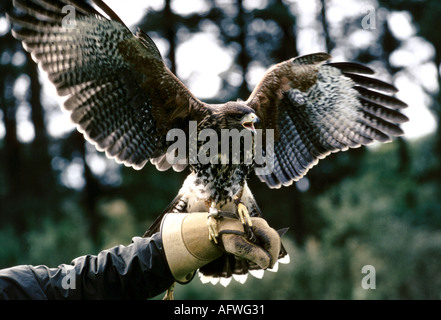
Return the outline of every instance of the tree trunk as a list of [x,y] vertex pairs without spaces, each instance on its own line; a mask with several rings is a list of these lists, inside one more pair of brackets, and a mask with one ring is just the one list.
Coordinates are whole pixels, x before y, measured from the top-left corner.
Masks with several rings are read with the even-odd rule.
[[34,183],[31,189],[33,193],[38,196],[50,196],[55,188],[55,180],[51,166],[51,158],[49,154],[49,144],[48,137],[45,126],[44,111],[41,101],[41,86],[38,75],[38,67],[32,60],[29,54],[27,54],[27,60],[28,58],[26,69],[30,79],[30,95],[29,100],[31,107],[31,119],[34,127],[35,137],[31,145],[32,160],[32,166],[38,168],[38,170],[33,170],[33,168],[29,168],[30,174],[34,176]]
[[332,51],[335,46],[334,42],[331,39],[329,32],[329,28],[327,20],[327,16],[326,12],[327,12],[326,0],[320,0],[321,4],[321,11],[320,15],[325,39],[326,50],[329,54]]
[[164,12],[165,18],[167,22],[166,25],[165,36],[169,43],[169,49],[168,58],[170,61],[170,69],[176,76],[176,29],[174,24],[175,18],[173,13],[171,9],[171,0],[166,0],[165,3]]
[[243,76],[242,78],[242,82],[239,88],[238,97],[239,98],[246,100],[250,93],[246,79],[246,74],[248,70],[250,59],[246,51],[246,33],[247,25],[245,17],[245,11],[243,7],[243,0],[238,0],[237,3],[238,14],[237,19],[237,24],[240,30],[237,41],[241,48],[237,58],[237,63],[241,70]]

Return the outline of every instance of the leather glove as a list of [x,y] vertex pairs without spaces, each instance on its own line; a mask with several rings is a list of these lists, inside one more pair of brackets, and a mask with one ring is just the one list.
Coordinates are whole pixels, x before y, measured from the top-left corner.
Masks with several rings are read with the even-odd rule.
[[259,265],[262,269],[271,268],[277,260],[281,244],[280,236],[263,218],[252,218],[253,230],[256,239],[253,243],[249,241],[241,223],[238,219],[223,217],[218,220],[218,227],[220,244],[216,245],[209,238],[207,223],[208,213],[203,213],[180,214],[168,213],[162,221],[161,229],[163,244],[166,258],[174,278],[181,283],[189,282],[192,278],[195,270],[216,259],[226,252],[251,261]]

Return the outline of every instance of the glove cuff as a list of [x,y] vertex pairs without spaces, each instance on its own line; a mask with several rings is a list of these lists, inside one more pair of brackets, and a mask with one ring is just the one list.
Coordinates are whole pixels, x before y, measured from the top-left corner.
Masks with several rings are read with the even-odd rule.
[[182,283],[187,283],[192,279],[196,270],[201,267],[219,257],[222,253],[220,249],[208,238],[207,213],[193,213],[189,214],[175,213],[170,213],[165,215],[161,225],[162,240],[166,258],[171,271],[176,281]]

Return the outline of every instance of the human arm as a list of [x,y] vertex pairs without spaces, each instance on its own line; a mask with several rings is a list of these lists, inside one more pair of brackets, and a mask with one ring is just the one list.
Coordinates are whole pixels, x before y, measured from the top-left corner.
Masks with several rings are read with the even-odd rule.
[[24,265],[0,270],[0,299],[139,299],[144,299],[152,297],[166,290],[174,281],[169,268],[163,254],[161,235],[158,233],[149,238],[135,237],[129,246],[117,246],[110,249],[101,251],[98,255],[87,255],[74,259],[70,265],[63,264],[54,269],[46,266],[32,266]]
[[0,299],[145,299],[153,297],[166,290],[175,280],[182,283],[190,281],[195,271],[200,267],[214,260],[226,252],[251,260],[263,268],[271,267],[276,260],[280,245],[280,239],[276,231],[268,226],[265,220],[255,217],[255,232],[261,241],[259,246],[248,241],[240,223],[237,219],[225,218],[218,223],[222,245],[218,246],[208,239],[208,230],[206,225],[207,213],[193,213],[191,214],[169,214],[165,216],[161,231],[147,238],[135,237],[130,245],[126,246],[121,245],[102,251],[97,255],[86,255],[73,260],[70,265],[63,264],[54,269],[43,266],[19,266],[0,270]]

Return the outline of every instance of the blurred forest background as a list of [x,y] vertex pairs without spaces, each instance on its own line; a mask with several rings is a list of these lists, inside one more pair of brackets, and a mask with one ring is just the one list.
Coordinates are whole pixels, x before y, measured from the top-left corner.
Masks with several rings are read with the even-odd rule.
[[[269,223],[276,228],[291,227],[284,240],[291,256],[291,264],[280,266],[278,273],[266,272],[262,281],[249,276],[245,286],[233,283],[227,288],[201,284],[197,278],[186,286],[177,286],[175,297],[181,299],[441,299],[441,138],[439,121],[441,117],[440,65],[441,61],[441,2],[437,0],[411,0],[355,1],[341,15],[341,2],[328,0],[301,1],[277,0],[210,0],[186,1],[188,13],[173,9],[179,0],[154,1],[159,4],[147,11],[138,24],[156,40],[168,65],[174,73],[182,67],[177,63],[177,50],[195,35],[207,32],[231,56],[231,64],[222,74],[219,89],[209,102],[219,102],[239,98],[246,99],[253,87],[252,74],[273,64],[309,51],[308,42],[317,51],[327,51],[341,59],[365,63],[379,71],[380,77],[397,85],[411,83],[413,92],[407,92],[407,96],[422,95],[421,105],[410,103],[409,110],[417,114],[428,107],[432,113],[436,124],[430,134],[414,138],[404,137],[385,145],[356,149],[328,157],[307,174],[307,178],[288,188],[271,191],[256,178],[251,178],[250,185]],[[143,233],[153,220],[173,198],[185,177],[185,173],[159,172],[150,164],[138,172],[116,164],[97,152],[72,128],[58,134],[51,132],[50,125],[69,117],[60,113],[59,101],[47,95],[43,89],[44,76],[11,34],[4,13],[12,8],[9,0],[0,2],[0,268],[21,264],[57,266],[81,255],[92,254],[118,244],[129,244],[132,237]],[[373,265],[376,271],[376,289],[364,290],[361,285],[364,265]],[[308,3],[310,20],[303,22],[301,6]],[[398,18],[408,22],[401,28],[391,23]],[[400,33],[407,25],[412,29],[407,35]],[[192,84],[191,72],[183,81]]]

